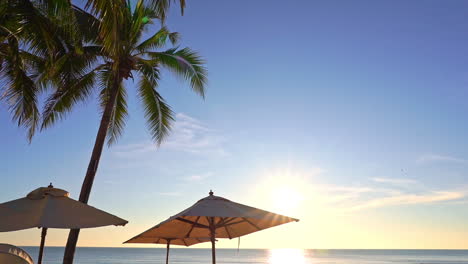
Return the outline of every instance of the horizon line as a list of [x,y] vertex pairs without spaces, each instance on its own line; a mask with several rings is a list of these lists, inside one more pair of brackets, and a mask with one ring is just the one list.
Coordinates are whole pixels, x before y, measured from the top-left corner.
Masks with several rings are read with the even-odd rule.
[[[463,248],[459,249],[457,248],[433,248],[429,249],[415,248],[291,248],[285,247],[283,248],[242,248],[240,249],[257,250],[261,250],[284,249],[291,249],[314,250],[407,250],[432,251],[443,250],[464,251],[468,251],[468,248]],[[133,249],[167,249],[164,247],[122,247],[90,246],[77,246],[77,248],[99,248],[120,249],[124,248]],[[201,249],[199,250],[206,249],[212,249],[209,247],[204,248],[190,247],[186,247],[175,245],[173,246],[178,246],[170,249]],[[65,246],[46,246],[49,248],[65,248]],[[38,247],[40,246],[22,245],[15,245],[21,247]],[[238,250],[238,248],[216,248],[219,249],[229,249]]]

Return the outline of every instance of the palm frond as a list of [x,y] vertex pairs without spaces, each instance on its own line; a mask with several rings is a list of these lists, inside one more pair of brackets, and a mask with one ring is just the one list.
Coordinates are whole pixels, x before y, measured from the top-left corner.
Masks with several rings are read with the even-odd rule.
[[181,14],[183,15],[184,14],[184,10],[186,6],[186,1],[184,0],[147,0],[148,4],[156,11],[156,13],[163,23],[164,23],[167,17],[168,12],[171,6],[171,2],[179,2]]
[[76,20],[75,29],[79,29],[79,33],[81,34],[82,39],[85,43],[92,44],[97,44],[100,37],[99,34],[100,20],[92,14],[76,6],[73,6],[74,16],[75,14]]
[[137,44],[140,39],[142,34],[144,31],[147,25],[153,24],[153,20],[158,18],[154,10],[146,5],[145,6],[144,0],[139,0],[136,5],[132,16],[131,27],[128,38],[133,48]]
[[171,127],[171,125],[174,120],[174,113],[169,106],[162,97],[156,90],[157,84],[149,79],[146,75],[143,75],[140,80],[138,86],[138,92],[144,108],[145,115],[150,133],[154,141],[159,145],[169,134]]
[[45,13],[34,6],[32,2],[24,0],[26,1],[18,1],[18,5],[15,6],[15,12],[17,12],[21,20],[22,40],[27,47],[36,54],[43,56],[47,55],[52,58],[58,53],[63,52],[67,49],[67,42],[63,41],[63,34],[58,33],[58,25],[54,21],[53,17],[48,17]]
[[176,32],[170,32],[164,25],[160,30],[144,41],[139,44],[135,49],[139,52],[151,51],[153,49],[160,48],[165,46],[168,40],[174,45],[179,41],[180,35]]
[[108,146],[110,146],[116,142],[123,132],[125,125],[125,121],[128,116],[127,103],[127,94],[124,86],[121,83],[116,97],[116,101],[113,108],[107,134]]
[[158,66],[158,62],[155,60],[149,60],[138,57],[136,57],[136,65],[137,71],[141,73],[143,75],[152,83],[156,86],[157,86],[159,80],[160,72]]
[[205,93],[205,88],[207,81],[207,72],[205,67],[203,66],[204,62],[198,54],[190,49],[189,48],[179,49],[174,48],[161,52],[147,52],[146,54],[151,58],[184,79],[190,82],[192,89],[201,96],[204,97]]
[[93,67],[94,67],[98,60],[102,55],[101,48],[100,46],[84,46],[81,53],[77,54],[74,50],[63,54],[61,57],[57,57],[54,62],[50,67],[51,77],[62,76],[62,78],[68,78],[65,76],[74,76],[84,74],[88,70]]
[[104,51],[113,59],[118,59],[128,46],[128,40],[127,36],[131,26],[131,12],[125,1],[119,0],[88,0],[86,7],[90,9],[92,14],[93,14],[100,18],[99,29],[99,39]]
[[3,61],[2,78],[6,84],[3,89],[4,91],[0,98],[0,99],[5,98],[9,105],[9,109],[13,116],[13,120],[17,122],[18,126],[24,127],[28,130],[27,135],[28,139],[31,140],[36,130],[40,117],[37,105],[37,100],[38,88],[27,71],[19,52],[18,43],[14,37],[8,37],[8,46],[4,46],[2,59]]
[[43,92],[46,90],[48,81],[47,76],[48,71],[49,71],[48,67],[48,63],[47,59],[32,53],[20,49],[19,54],[22,60],[24,67],[28,71],[31,78],[35,83],[38,89],[38,92]]
[[97,69],[95,69],[77,79],[70,80],[70,82],[62,84],[53,94],[48,97],[43,112],[43,118],[41,128],[42,129],[49,127],[65,117],[67,113],[69,113],[77,103],[86,101],[91,95],[96,82]]

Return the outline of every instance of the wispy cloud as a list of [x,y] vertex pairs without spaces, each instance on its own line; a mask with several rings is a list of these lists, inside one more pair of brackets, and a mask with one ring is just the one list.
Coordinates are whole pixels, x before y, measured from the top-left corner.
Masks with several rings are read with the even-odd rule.
[[[178,113],[170,136],[160,147],[163,150],[167,150],[183,152],[202,155],[227,156],[228,152],[224,149],[225,137],[218,131],[210,128],[205,124],[199,120],[182,113]],[[114,154],[125,157],[155,151],[158,149],[156,145],[150,141],[136,143],[118,146],[115,149]]]
[[198,182],[202,181],[207,178],[211,177],[213,174],[210,172],[207,173],[199,174],[190,175],[190,176],[184,178],[186,181],[191,182]]
[[380,183],[394,184],[397,185],[404,185],[417,183],[417,181],[412,179],[400,178],[390,178],[374,177],[376,178],[371,178],[372,181]]
[[[336,208],[341,212],[352,212],[376,208],[404,205],[429,204],[448,202],[459,203],[468,200],[468,188],[437,190],[424,188],[422,184],[415,180],[406,179],[376,178],[372,178],[373,181],[379,183],[390,183],[383,188],[379,185],[372,184],[357,186],[349,186],[314,184],[314,189],[324,197],[324,201],[331,208]],[[408,184],[410,183],[419,188],[401,188],[400,184]]]
[[346,207],[345,211],[355,211],[373,208],[377,208],[390,206],[403,205],[426,204],[438,203],[439,202],[455,201],[466,197],[467,194],[465,192],[457,191],[430,191],[423,194],[406,194],[392,195],[385,197],[371,199],[347,208]]
[[158,195],[163,196],[180,196],[183,195],[179,192],[159,192]]
[[113,152],[115,154],[122,157],[131,156],[157,150],[157,147],[153,142],[149,141],[144,141],[146,142],[138,143],[134,143],[125,145],[121,145],[117,146]]
[[182,113],[178,113],[176,117],[176,122],[174,126],[173,133],[166,142],[161,145],[164,148],[181,151],[198,154],[210,154],[222,156],[228,155],[227,151],[223,147],[223,143],[225,142],[225,138],[217,131],[209,128],[202,122],[194,118]]
[[421,156],[417,159],[417,162],[422,163],[439,162],[443,162],[462,163],[468,163],[468,160],[456,157],[446,155],[430,154],[426,154]]

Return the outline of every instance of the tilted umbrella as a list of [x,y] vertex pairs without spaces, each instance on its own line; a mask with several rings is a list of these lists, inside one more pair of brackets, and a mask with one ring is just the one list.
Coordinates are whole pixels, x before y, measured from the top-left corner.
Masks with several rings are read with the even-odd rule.
[[132,238],[124,243],[136,243],[159,244],[166,244],[166,264],[170,263],[169,262],[169,255],[170,245],[176,245],[185,246],[187,247],[196,244],[210,241],[210,238],[181,238],[171,237],[166,234],[164,234],[162,238],[160,233],[159,235],[158,233],[159,230],[158,225]]
[[34,263],[32,259],[28,253],[20,248],[17,247],[12,245],[6,244],[0,244],[0,263],[15,264],[32,264]]
[[0,204],[0,232],[15,231],[37,227],[42,228],[41,241],[39,252],[38,264],[41,264],[47,228],[74,229],[89,228],[113,225],[124,225],[128,223],[127,221],[118,217],[75,200],[69,198],[69,193],[65,190],[54,188],[51,184],[47,187],[41,187],[29,193],[26,197]]
[[184,238],[198,238],[209,237],[212,244],[212,263],[216,264],[215,244],[216,238],[227,238],[231,239],[275,226],[294,221],[300,221],[297,219],[288,217],[230,201],[222,197],[215,196],[211,190],[209,196],[202,199],[187,209],[171,217],[167,220],[159,224],[155,228],[160,236]]

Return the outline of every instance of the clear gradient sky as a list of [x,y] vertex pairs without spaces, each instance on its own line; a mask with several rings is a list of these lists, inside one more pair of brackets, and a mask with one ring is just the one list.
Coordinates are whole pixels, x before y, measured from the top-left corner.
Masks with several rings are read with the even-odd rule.
[[[166,73],[160,89],[177,114],[177,121],[170,139],[158,150],[152,143],[146,130],[141,107],[135,96],[130,96],[130,116],[125,133],[117,145],[105,150],[90,200],[90,204],[129,220],[127,227],[109,227],[82,231],[79,246],[121,246],[122,242],[189,206],[213,189],[216,194],[235,201],[300,218],[301,222],[289,224],[241,238],[241,248],[468,248],[468,0],[440,1],[330,1],[239,1],[189,0],[185,16],[181,17],[175,8],[168,22],[171,29],[182,34],[182,46],[187,45],[199,51],[207,60],[210,82],[205,102],[190,92],[188,87]],[[29,146],[24,132],[11,123],[4,104],[0,106],[0,202],[23,197],[34,188],[53,182],[55,186],[70,191],[72,197],[77,198],[93,144],[99,118],[96,101],[81,106],[62,123],[36,136]],[[0,241],[20,245],[39,245],[40,231],[33,229],[0,234]],[[50,229],[47,245],[64,246],[67,232]],[[237,247],[237,240],[221,240],[218,247]],[[133,83],[129,82],[130,95],[134,95]]]

